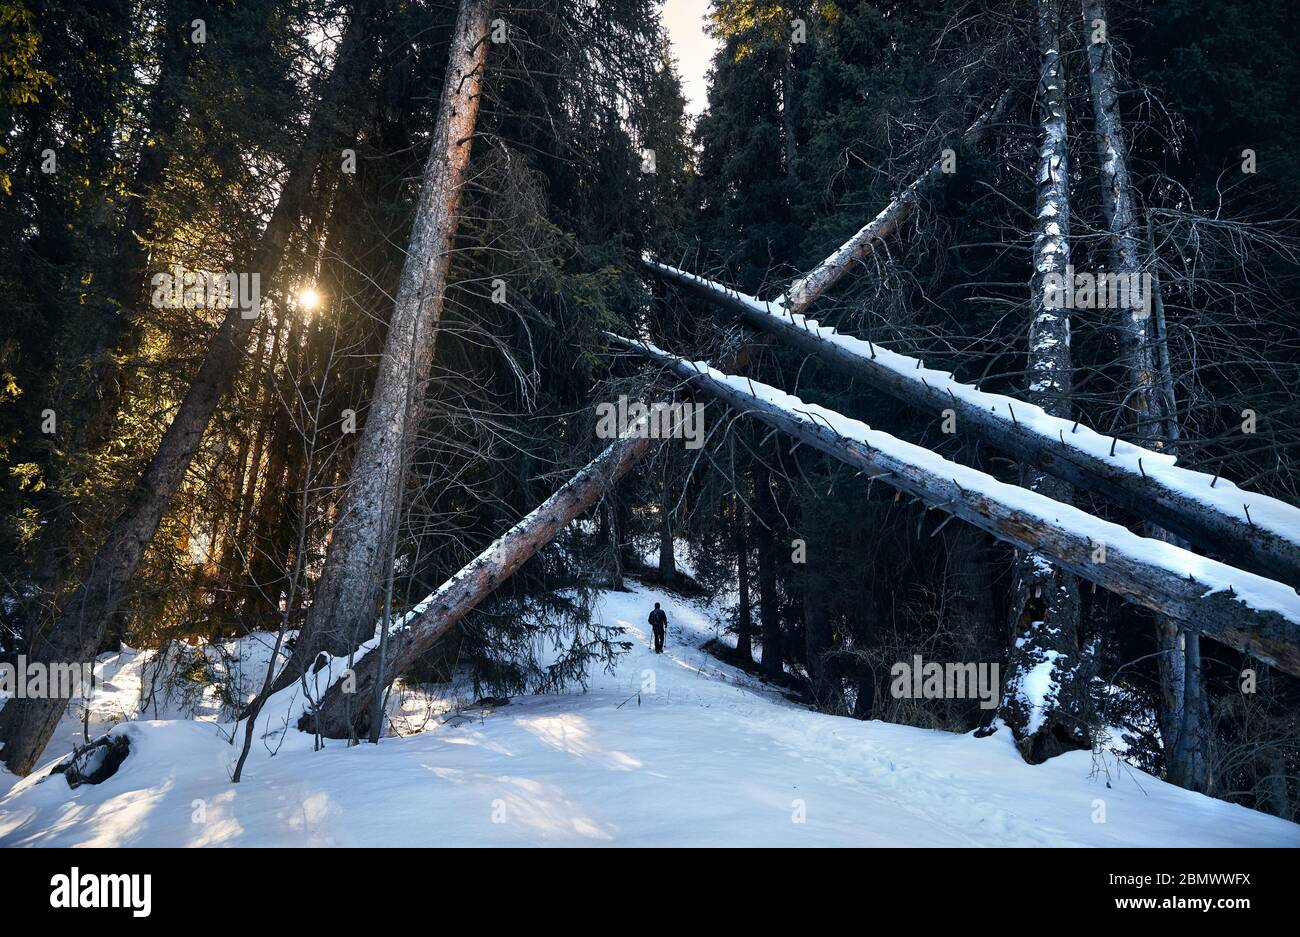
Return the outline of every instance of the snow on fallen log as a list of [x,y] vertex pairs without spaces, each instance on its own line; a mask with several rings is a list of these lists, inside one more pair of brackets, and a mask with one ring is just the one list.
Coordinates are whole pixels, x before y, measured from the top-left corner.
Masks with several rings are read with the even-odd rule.
[[1166,542],[1140,536],[1119,525],[954,462],[826,408],[807,403],[770,386],[676,357],[648,343],[610,336],[621,345],[654,360],[694,386],[738,410],[755,417],[897,489],[964,520],[1017,547],[1042,553],[1060,566],[1129,600],[1161,613],[1295,675],[1300,675],[1300,596],[1288,586],[1192,553]]
[[1046,414],[1040,407],[956,381],[949,372],[925,368],[919,359],[894,352],[878,344],[846,335],[790,309],[781,301],[766,302],[702,277],[647,259],[646,268],[662,278],[686,287],[740,317],[747,324],[822,359],[916,408],[938,414],[947,408],[954,411],[959,431],[970,431],[1020,461],[1031,464],[1082,489],[1088,490],[1234,564],[1300,589],[1300,508],[1261,494],[1243,490],[1229,480],[1178,466],[1174,457],[1095,432],[1078,422]]

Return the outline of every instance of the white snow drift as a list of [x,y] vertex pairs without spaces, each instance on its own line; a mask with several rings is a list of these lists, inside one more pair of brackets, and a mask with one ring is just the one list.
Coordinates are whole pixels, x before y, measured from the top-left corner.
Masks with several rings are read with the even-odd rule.
[[[211,698],[188,701],[197,718],[123,722],[112,731],[130,735],[132,751],[114,778],[74,790],[47,769],[82,736],[72,717],[62,726],[45,767],[24,780],[0,773],[0,846],[632,845],[913,846],[1300,846],[1300,826],[1165,784],[1108,756],[1071,753],[1039,766],[1024,765],[1005,731],[986,739],[816,714],[713,658],[699,646],[714,634],[713,609],[646,588],[601,595],[597,616],[625,629],[633,647],[612,673],[595,675],[587,691],[517,699],[506,707],[429,714],[426,731],[349,749],[339,741],[313,753],[310,737],[285,727],[295,704],[265,716],[270,733],[257,740],[241,785],[228,782],[237,751],[227,741],[232,726],[214,721]],[[145,656],[128,653],[103,659],[104,692],[94,702],[94,722],[115,720],[135,711]],[[645,618],[657,600],[671,616],[665,655],[652,654]],[[258,673],[257,655],[246,647],[249,675]]]

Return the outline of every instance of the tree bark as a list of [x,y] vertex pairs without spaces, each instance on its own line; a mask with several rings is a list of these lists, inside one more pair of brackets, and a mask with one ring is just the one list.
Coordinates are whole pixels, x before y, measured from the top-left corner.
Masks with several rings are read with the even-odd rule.
[[[217,404],[234,383],[246,355],[246,343],[256,318],[245,318],[238,306],[231,306],[155,454],[89,566],[85,578],[43,641],[38,635],[28,656],[40,662],[71,662],[91,660],[114,617],[146,549],[186,473]],[[251,269],[267,283],[276,277],[289,237],[299,221],[328,138],[324,116],[346,88],[354,64],[359,60],[362,42],[360,19],[352,16],[334,70],[327,80],[318,109],[308,125],[307,142],[291,170],[252,260]],[[68,704],[66,699],[12,699],[0,713],[0,756],[14,774],[28,774],[48,742]]]
[[1205,794],[1211,793],[1212,785],[1210,738],[1208,720],[1208,705],[1202,663],[1200,633],[1184,629],[1179,633],[1183,640],[1184,686],[1184,706],[1181,729],[1178,739],[1179,785]]
[[[1035,551],[1017,552],[1014,570],[1010,656],[1000,715],[1012,732],[1019,752],[1034,765],[1065,751],[1090,747],[1086,708],[1086,684],[1081,668],[1079,636],[1080,602],[1075,578]],[[1070,320],[1066,310],[1047,306],[1048,277],[1063,277],[1070,262],[1070,210],[1065,78],[1060,51],[1062,35],[1061,0],[1038,0],[1038,24],[1041,64],[1039,88],[1043,140],[1039,154],[1036,234],[1031,285],[1032,314],[1026,370],[1027,400],[1052,416],[1071,417],[1072,366]],[[1071,503],[1074,494],[1069,484],[1032,467],[1022,469],[1021,486],[1063,503]]]
[[[795,58],[796,48],[792,40],[785,43],[785,56],[781,84],[781,114],[783,141],[785,156],[785,174],[787,181],[792,186],[787,190],[789,199],[794,197],[793,184],[797,177],[798,153],[797,130],[798,98],[796,88],[796,63]],[[803,11],[793,11],[800,16]]]
[[490,0],[461,0],[439,106],[437,126],[424,172],[422,187],[373,394],[352,466],[338,523],[298,641],[275,690],[295,680],[321,649],[342,655],[358,644],[362,630],[373,625],[388,543],[406,477],[398,466],[420,420],[423,397],[433,358],[476,122],[488,47]]
[[[1139,239],[1133,189],[1127,163],[1127,143],[1119,110],[1118,80],[1109,36],[1105,0],[1083,0],[1082,5],[1093,113],[1101,179],[1101,209],[1107,225],[1110,257],[1114,273],[1136,275],[1140,270]],[[1139,316],[1121,309],[1115,318],[1127,374],[1126,405],[1134,415],[1137,439],[1151,438],[1153,449],[1164,449],[1165,429],[1164,395],[1158,388],[1151,315]]]
[[607,500],[603,511],[610,555],[610,564],[609,587],[615,591],[624,591],[624,586],[621,539],[617,508]]

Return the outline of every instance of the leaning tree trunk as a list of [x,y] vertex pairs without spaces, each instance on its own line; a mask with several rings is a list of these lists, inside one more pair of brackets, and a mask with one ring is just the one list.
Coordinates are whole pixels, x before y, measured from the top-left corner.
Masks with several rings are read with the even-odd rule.
[[422,186],[366,421],[353,460],[340,515],[315,592],[294,650],[272,692],[294,682],[321,649],[341,655],[356,647],[362,633],[373,626],[381,586],[385,580],[384,566],[406,474],[399,468],[420,418],[423,397],[433,358],[478,113],[481,86],[486,63],[491,0],[462,0],[452,39],[440,101],[436,129],[424,170]]
[[[1090,429],[1077,420],[1047,420],[1035,413],[1029,421],[1015,399],[955,381],[950,373],[926,368],[922,361],[823,326],[803,314],[807,306],[778,302],[765,302],[705,278],[647,259],[642,268],[655,276],[681,286],[786,345],[814,354],[831,366],[919,410],[936,415],[951,407],[960,426],[1023,464],[1032,465],[1184,537],[1213,556],[1300,589],[1300,508],[1162,459],[1161,455]],[[1159,294],[1155,293],[1155,308],[1160,310]]]
[[[232,305],[147,468],[87,569],[87,575],[45,637],[34,642],[29,657],[40,662],[89,661],[95,654],[172,499],[179,488],[218,403],[234,383],[246,358],[246,343],[256,318],[244,318],[241,308]],[[359,63],[362,43],[360,20],[354,15],[342,43],[340,52],[308,128],[307,141],[289,174],[250,267],[266,282],[276,277],[289,238],[305,209],[313,177],[331,139],[326,118],[347,87],[353,67]],[[13,773],[28,774],[46,746],[67,706],[68,699],[15,699],[0,712],[0,757]]]
[[[825,260],[790,286],[785,301],[785,308],[791,312],[803,312],[850,271],[860,261],[873,254],[880,243],[904,224],[915,212],[920,194],[942,177],[943,162],[941,158],[933,163],[870,221]],[[1004,92],[991,109],[979,117],[965,133],[965,139],[972,143],[978,142],[999,118],[1010,99],[1010,92]]]
[[[377,680],[385,687],[435,645],[457,623],[575,519],[608,492],[641,460],[672,436],[671,431],[659,439],[638,436],[639,423],[605,449],[556,492],[410,612],[390,637],[390,648],[382,663],[378,654],[368,653],[351,669],[356,680],[332,682],[318,704],[300,720],[299,728],[333,738],[352,738],[369,732],[369,708],[353,705],[353,695],[365,701],[374,692]],[[743,347],[719,362],[722,367],[737,367],[748,357]],[[620,512],[622,502],[614,501],[614,513]]]
[[[1118,81],[1105,0],[1081,0],[1087,47],[1087,58],[1101,182],[1101,206],[1108,230],[1110,266],[1121,277],[1137,277],[1141,271],[1139,234],[1134,191],[1127,163],[1128,147],[1119,107]],[[1202,670],[1190,662],[1200,660],[1199,633],[1183,631],[1168,618],[1158,615],[1155,627],[1161,695],[1160,721],[1168,779],[1177,785],[1207,793],[1210,782],[1204,732],[1208,724],[1208,705]],[[1174,455],[1179,434],[1166,353],[1159,353],[1161,337],[1157,319],[1148,310],[1116,309],[1115,314],[1126,378],[1124,405],[1132,415],[1137,440]],[[1187,542],[1156,525],[1149,525],[1150,535],[1186,548]],[[1152,248],[1148,262],[1154,267],[1156,259]]]
[[[1284,585],[1149,538],[1043,495],[1004,482],[831,411],[805,402],[760,382],[728,375],[699,363],[687,361],[642,342],[613,336],[618,345],[634,350],[743,414],[759,420],[932,507],[955,516],[1020,549],[1033,553],[1144,608],[1163,611],[1181,624],[1294,674],[1300,674],[1300,596]],[[1098,543],[1107,546],[1106,562],[1093,561]]]
[[[1000,714],[1012,732],[1022,757],[1035,764],[1068,750],[1090,746],[1085,710],[1085,694],[1078,636],[1080,614],[1078,588],[1074,578],[1038,552],[1017,552],[1014,570],[1010,657]],[[1051,415],[1069,418],[1072,381],[1070,320],[1063,308],[1048,308],[1048,277],[1063,276],[1070,261],[1069,228],[1070,220],[1065,78],[1060,49],[1062,35],[1060,0],[1039,0],[1037,13],[1041,60],[1039,91],[1043,136],[1038,163],[1037,230],[1031,291],[1032,316],[1026,374],[1028,382],[1027,399]],[[1024,487],[1066,504],[1072,500],[1071,486],[1034,468],[1025,468],[1020,481]]]
[[298,727],[332,738],[348,738],[369,733],[370,708],[355,701],[369,700],[377,685],[386,686],[407,669],[475,607],[590,506],[663,441],[635,435],[634,429],[605,448],[600,455],[545,501],[413,609],[391,635],[386,659],[381,663],[379,654],[372,651],[361,658],[352,669],[355,681],[336,681],[329,686],[318,706],[304,716]]

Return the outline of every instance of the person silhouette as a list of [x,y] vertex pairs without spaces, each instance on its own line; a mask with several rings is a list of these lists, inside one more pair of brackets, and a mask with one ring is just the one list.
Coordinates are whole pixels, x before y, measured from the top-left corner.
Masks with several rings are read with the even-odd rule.
[[663,649],[667,623],[666,613],[660,607],[660,603],[656,602],[654,608],[650,613],[648,621],[652,628],[656,653],[662,653]]

